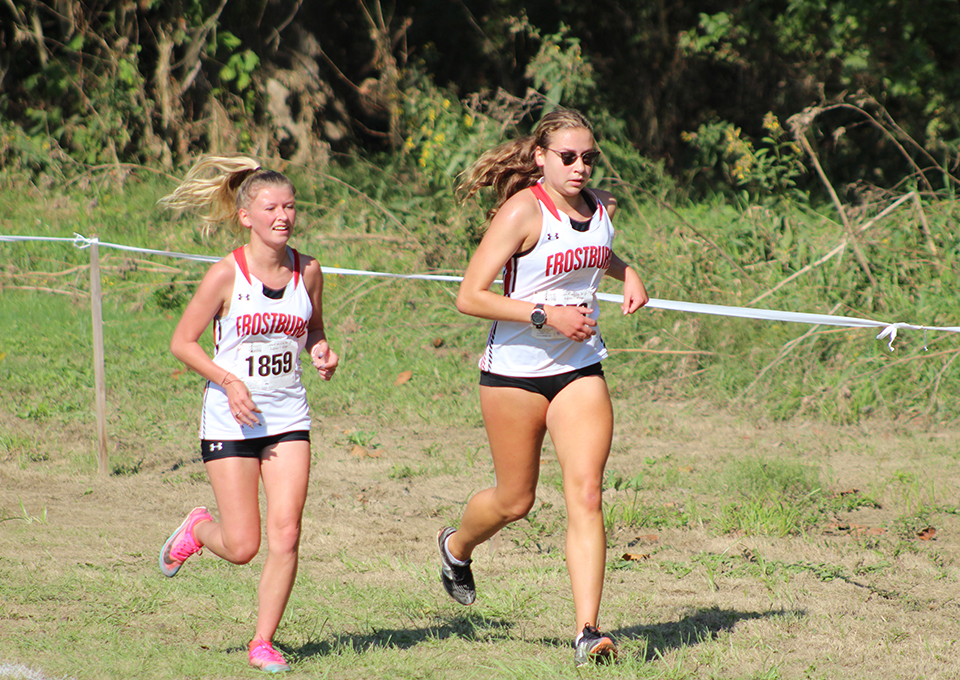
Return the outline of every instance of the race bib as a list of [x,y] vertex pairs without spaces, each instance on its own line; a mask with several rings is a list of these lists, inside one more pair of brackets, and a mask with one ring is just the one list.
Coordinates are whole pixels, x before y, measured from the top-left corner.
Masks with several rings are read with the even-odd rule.
[[[535,303],[558,306],[575,306],[592,307],[594,300],[594,289],[575,290],[553,289],[536,293],[530,299]],[[542,329],[533,328],[533,334],[535,338],[544,340],[564,337],[561,333],[545,325]]]
[[243,381],[251,392],[265,392],[290,387],[296,384],[298,376],[297,365],[298,345],[295,340],[287,338],[266,342],[242,343],[238,348],[238,363],[242,373]]
[[532,301],[538,303],[561,306],[590,306],[593,301],[594,293],[593,289],[577,290],[552,289],[554,290],[542,291],[537,293],[533,296]]

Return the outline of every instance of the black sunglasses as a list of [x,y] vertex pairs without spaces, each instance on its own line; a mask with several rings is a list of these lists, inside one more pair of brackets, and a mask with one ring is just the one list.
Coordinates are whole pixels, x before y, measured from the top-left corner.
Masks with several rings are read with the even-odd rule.
[[557,154],[560,158],[564,166],[569,166],[576,162],[577,158],[582,158],[584,164],[588,166],[593,166],[602,153],[598,150],[590,150],[580,154],[570,151],[559,151],[547,148]]

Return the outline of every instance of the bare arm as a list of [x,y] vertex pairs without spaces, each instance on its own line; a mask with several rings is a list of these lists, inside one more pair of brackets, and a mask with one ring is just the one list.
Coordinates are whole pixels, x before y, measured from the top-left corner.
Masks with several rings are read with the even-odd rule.
[[260,412],[246,386],[240,378],[216,364],[198,342],[206,329],[217,315],[226,313],[234,281],[234,261],[231,255],[210,267],[185,310],[173,334],[170,345],[171,352],[189,368],[211,382],[222,386],[227,394],[231,410],[242,424],[248,425],[260,422],[253,413]]
[[214,384],[223,384],[229,373],[215,363],[199,343],[200,338],[213,320],[229,303],[228,297],[233,285],[233,264],[225,259],[215,264],[208,270],[185,310],[172,336],[170,346],[171,352],[189,368]]
[[646,304],[650,300],[645,287],[638,273],[615,254],[611,257],[611,263],[606,274],[623,282],[623,301],[621,308],[623,314],[630,314],[635,312]]
[[591,190],[607,211],[609,217],[612,219],[617,209],[618,204],[614,195],[608,191],[597,189],[591,189]]
[[331,380],[339,362],[339,356],[331,350],[327,341],[324,328],[322,299],[323,295],[323,275],[318,261],[310,257],[304,269],[304,284],[310,296],[313,307],[313,312],[308,323],[306,348],[310,354],[314,366],[323,380]]
[[490,290],[491,286],[507,261],[516,253],[525,249],[535,243],[539,236],[539,210],[535,202],[526,200],[520,193],[507,201],[491,222],[469,263],[459,290],[456,302],[457,309],[462,313],[486,319],[523,322],[528,319],[533,307],[531,303],[511,299]]
[[[645,287],[638,273],[620,258],[614,254],[607,272],[608,275],[624,283],[624,301],[621,306],[622,314],[631,314],[645,305],[649,300]],[[601,190],[593,190],[597,197],[603,204],[612,220],[617,208],[617,200],[611,193]]]

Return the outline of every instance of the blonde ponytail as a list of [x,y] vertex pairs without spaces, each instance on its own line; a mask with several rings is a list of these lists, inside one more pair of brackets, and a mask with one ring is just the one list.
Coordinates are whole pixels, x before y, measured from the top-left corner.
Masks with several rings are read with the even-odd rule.
[[202,215],[204,233],[208,234],[223,224],[228,224],[235,232],[239,232],[238,208],[248,207],[263,186],[285,186],[295,191],[291,181],[279,172],[263,170],[255,159],[243,156],[207,156],[201,158],[189,171],[179,186],[170,194],[160,199],[157,204],[164,208],[181,211],[195,209],[206,209],[206,214]]

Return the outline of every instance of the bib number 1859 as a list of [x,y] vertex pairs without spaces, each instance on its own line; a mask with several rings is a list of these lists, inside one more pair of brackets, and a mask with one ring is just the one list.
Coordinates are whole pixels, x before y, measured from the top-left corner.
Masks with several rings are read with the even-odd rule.
[[238,361],[244,368],[244,382],[251,391],[267,391],[286,388],[296,384],[298,371],[297,356],[298,346],[295,341],[288,339],[281,339],[268,342],[242,343],[238,350]]
[[248,377],[263,377],[278,376],[292,371],[293,365],[293,357],[292,352],[287,351],[280,354],[252,356],[247,357],[248,371]]

